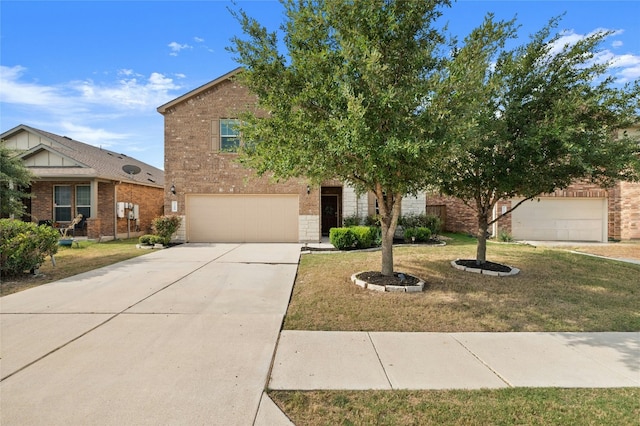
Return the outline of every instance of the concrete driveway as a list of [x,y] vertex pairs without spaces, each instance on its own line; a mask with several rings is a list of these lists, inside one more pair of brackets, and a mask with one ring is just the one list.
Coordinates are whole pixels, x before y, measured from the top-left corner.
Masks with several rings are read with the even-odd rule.
[[300,244],[184,244],[1,298],[0,422],[3,426],[44,424],[51,425],[139,425],[146,424],[231,425],[288,424],[287,420],[263,392],[283,319],[291,293],[300,253]]

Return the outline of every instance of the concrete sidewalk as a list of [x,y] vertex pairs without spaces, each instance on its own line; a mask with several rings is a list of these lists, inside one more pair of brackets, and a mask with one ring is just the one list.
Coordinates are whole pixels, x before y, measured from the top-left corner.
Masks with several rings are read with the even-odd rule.
[[297,269],[300,252],[299,244],[210,244],[186,244],[150,254],[4,297],[0,299],[0,378],[0,425],[155,425],[160,424],[265,425],[290,424],[286,418],[263,393],[283,318],[286,311]]
[[515,387],[640,387],[640,333],[418,333],[282,331],[269,383],[271,389],[294,390],[345,389],[351,390],[370,389],[469,389]]

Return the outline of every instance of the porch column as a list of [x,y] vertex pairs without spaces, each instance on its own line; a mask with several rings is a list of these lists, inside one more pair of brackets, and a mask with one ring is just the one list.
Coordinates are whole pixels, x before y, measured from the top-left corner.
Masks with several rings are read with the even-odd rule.
[[98,183],[95,179],[90,181],[90,206],[91,218],[96,219],[98,218]]

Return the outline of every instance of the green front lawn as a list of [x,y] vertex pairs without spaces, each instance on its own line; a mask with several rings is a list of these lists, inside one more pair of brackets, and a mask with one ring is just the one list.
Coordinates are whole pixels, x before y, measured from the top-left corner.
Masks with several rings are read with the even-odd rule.
[[376,292],[360,288],[349,280],[354,272],[380,269],[380,252],[345,252],[302,256],[293,294],[284,325],[285,329],[315,330],[432,332],[533,331],[640,331],[640,266],[571,253],[567,250],[514,244],[488,243],[488,260],[520,268],[520,274],[509,277],[492,277],[460,271],[451,267],[450,262],[457,258],[474,258],[476,240],[462,235],[452,235],[446,246],[399,246],[394,249],[396,271],[404,272],[420,277],[427,282],[424,293],[397,294]]

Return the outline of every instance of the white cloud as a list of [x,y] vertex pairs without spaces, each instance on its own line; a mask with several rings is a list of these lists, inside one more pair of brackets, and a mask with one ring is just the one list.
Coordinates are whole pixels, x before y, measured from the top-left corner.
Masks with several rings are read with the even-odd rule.
[[7,103],[46,107],[59,102],[59,89],[53,86],[42,85],[35,82],[24,82],[20,81],[27,68],[20,66],[9,67],[0,65],[0,87],[2,87],[2,91],[0,91],[0,102]]
[[611,46],[614,48],[618,48],[623,46],[623,42],[619,40],[616,40],[612,42]]
[[192,49],[192,46],[191,46],[187,44],[181,44],[174,41],[174,42],[169,43],[168,46],[171,50],[170,55],[173,56],[177,56],[179,52],[185,49]]
[[194,37],[194,41],[199,42],[197,43],[201,43],[205,41],[203,38],[199,37],[195,36],[197,37]]

